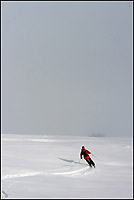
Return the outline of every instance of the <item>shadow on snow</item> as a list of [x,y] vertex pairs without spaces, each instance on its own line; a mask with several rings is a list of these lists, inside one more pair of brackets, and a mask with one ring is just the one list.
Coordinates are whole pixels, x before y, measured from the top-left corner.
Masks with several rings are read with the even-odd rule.
[[70,160],[62,158],[57,158],[59,159],[66,162],[78,164],[85,165],[87,166],[87,164],[82,163],[74,161],[75,160]]

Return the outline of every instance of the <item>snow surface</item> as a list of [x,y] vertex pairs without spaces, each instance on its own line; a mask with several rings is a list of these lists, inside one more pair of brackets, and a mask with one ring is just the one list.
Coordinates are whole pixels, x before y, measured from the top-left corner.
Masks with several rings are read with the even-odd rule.
[[[2,134],[2,171],[1,169],[2,177],[2,184],[1,199],[13,199],[24,198],[28,199],[67,198],[75,198],[80,199],[89,198],[132,198],[133,194],[132,189],[133,185],[132,180],[133,180],[132,153],[132,138],[89,137],[63,136],[20,135]],[[80,151],[82,144],[92,153],[91,157],[96,164],[96,168],[90,168],[84,159],[80,160]]]

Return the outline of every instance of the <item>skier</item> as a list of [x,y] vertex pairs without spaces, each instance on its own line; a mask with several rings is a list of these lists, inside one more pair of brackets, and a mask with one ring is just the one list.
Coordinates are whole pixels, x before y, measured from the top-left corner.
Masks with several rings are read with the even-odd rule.
[[90,158],[88,154],[91,154],[91,152],[87,150],[86,150],[84,146],[83,145],[81,151],[80,156],[82,160],[82,155],[83,155],[85,160],[86,160],[90,167],[94,166],[95,169],[95,164],[91,158]]

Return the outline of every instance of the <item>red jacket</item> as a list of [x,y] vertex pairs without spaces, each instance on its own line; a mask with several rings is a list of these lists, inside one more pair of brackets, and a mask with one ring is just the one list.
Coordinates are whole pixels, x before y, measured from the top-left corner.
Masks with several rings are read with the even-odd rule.
[[84,157],[84,159],[89,159],[91,157],[87,154],[91,154],[91,152],[90,152],[84,148],[82,148],[81,151],[80,156],[82,160],[82,154]]

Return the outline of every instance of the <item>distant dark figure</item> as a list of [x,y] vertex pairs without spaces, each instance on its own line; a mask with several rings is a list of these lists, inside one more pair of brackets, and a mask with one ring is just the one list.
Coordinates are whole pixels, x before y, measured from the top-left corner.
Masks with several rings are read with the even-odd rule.
[[94,166],[95,169],[95,164],[88,154],[91,154],[91,152],[87,150],[86,150],[84,146],[83,145],[81,151],[80,156],[82,160],[82,155],[83,155],[85,160],[86,160],[90,167]]

